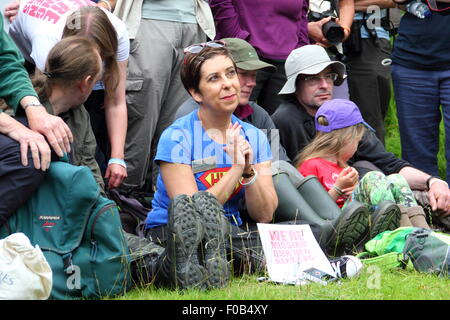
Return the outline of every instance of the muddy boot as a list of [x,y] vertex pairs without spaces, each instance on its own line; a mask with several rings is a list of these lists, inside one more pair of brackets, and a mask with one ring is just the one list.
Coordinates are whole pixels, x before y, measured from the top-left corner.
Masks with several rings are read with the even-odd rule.
[[167,246],[160,260],[160,268],[156,277],[156,284],[160,283],[170,287],[185,289],[193,288],[204,289],[208,288],[206,270],[200,263],[198,256],[198,249],[204,234],[204,224],[196,209],[192,198],[186,195],[178,195],[171,200],[168,212],[169,216],[167,242]]
[[332,234],[326,249],[327,254],[334,257],[346,254],[350,254],[359,249],[361,241],[367,236],[370,213],[366,207],[361,203],[357,201],[351,201],[342,211],[342,213],[339,217],[332,221]]
[[204,235],[203,239],[204,245],[201,249],[203,249],[203,254],[204,266],[208,272],[208,276],[207,280],[209,287],[216,288],[224,287],[229,283],[230,277],[230,265],[227,259],[227,246],[231,230],[231,224],[225,216],[225,212],[222,206],[212,193],[203,191],[199,191],[192,196],[197,211],[202,218],[202,222],[204,226]]
[[376,208],[374,212],[371,216],[370,223],[370,239],[372,239],[378,234],[388,230],[394,230],[399,227],[400,223],[401,214],[400,209],[397,204],[391,201],[387,200],[380,203]]

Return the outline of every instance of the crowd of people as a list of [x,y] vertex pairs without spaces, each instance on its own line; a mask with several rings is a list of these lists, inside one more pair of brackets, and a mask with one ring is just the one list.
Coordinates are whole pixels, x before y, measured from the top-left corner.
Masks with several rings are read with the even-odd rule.
[[[131,1],[18,0],[6,6],[4,14],[11,23],[8,35],[0,24],[0,98],[5,100],[0,115],[0,225],[34,194],[51,163],[68,154],[71,164],[89,166],[105,198],[113,189],[130,198],[141,192],[153,197],[146,220],[141,222],[134,234],[126,234],[132,253],[149,246],[152,254],[132,263],[134,278],[159,285],[183,288],[214,288],[226,286],[232,273],[261,272],[266,264],[256,223],[309,224],[320,246],[329,257],[355,253],[376,234],[403,226],[431,228],[436,224],[450,232],[450,169],[445,178],[439,177],[437,161],[439,125],[443,114],[447,145],[450,141],[447,85],[450,66],[450,45],[441,32],[450,22],[450,18],[434,11],[426,20],[407,13],[402,17],[391,55],[389,8],[402,7],[407,3],[388,0],[353,0],[329,1],[340,16],[335,19],[325,14],[311,20],[311,12],[332,12],[314,1],[298,0],[203,0]],[[384,120],[391,96],[391,67],[402,148],[402,159],[386,150]],[[323,27],[333,20],[343,30],[338,44],[325,36]],[[379,6],[381,23],[373,27],[369,6]]]

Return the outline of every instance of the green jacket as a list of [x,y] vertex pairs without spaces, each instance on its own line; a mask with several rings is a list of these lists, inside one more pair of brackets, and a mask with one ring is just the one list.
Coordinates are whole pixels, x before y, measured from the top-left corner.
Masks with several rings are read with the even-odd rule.
[[3,25],[3,17],[0,12],[0,98],[4,99],[8,106],[10,106],[15,113],[21,99],[26,96],[37,96],[31,83],[31,81],[27,72],[23,65],[24,59],[13,41],[4,30]]
[[[96,146],[97,146],[95,137],[92,130],[89,114],[83,105],[80,105],[80,107],[71,109],[68,111],[59,115],[69,127],[73,135],[73,139],[72,150],[70,154],[71,164],[79,166],[86,166],[90,168],[98,185],[99,185],[103,195],[105,196],[104,189],[105,188],[104,183],[99,166],[95,159]],[[54,115],[54,111],[49,102],[42,103],[49,114]]]

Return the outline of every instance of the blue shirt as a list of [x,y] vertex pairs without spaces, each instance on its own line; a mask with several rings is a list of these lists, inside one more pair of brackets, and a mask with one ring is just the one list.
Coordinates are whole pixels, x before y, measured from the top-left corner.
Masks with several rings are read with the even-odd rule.
[[420,19],[408,13],[404,14],[400,22],[398,35],[394,43],[393,54],[393,62],[408,68],[428,70],[446,70],[450,69],[450,43],[448,33],[448,29],[450,25],[450,16],[443,16],[437,13],[433,12],[428,19]]
[[[199,192],[204,191],[215,185],[232,166],[232,160],[223,149],[224,144],[220,144],[211,139],[201,125],[198,115],[198,109],[177,120],[163,132],[159,141],[155,161],[163,161],[171,163],[177,163],[191,165]],[[242,126],[241,133],[250,144],[253,150],[253,164],[271,160],[272,156],[267,138],[263,132],[250,124],[242,121],[232,114],[232,124],[237,122]],[[160,174],[157,179],[156,190],[152,203],[152,209],[147,216],[146,229],[168,224],[168,209],[170,201],[164,182]],[[226,216],[232,224],[241,226],[242,222],[239,211],[239,204],[245,193],[244,187],[237,183],[227,202],[223,205]]]

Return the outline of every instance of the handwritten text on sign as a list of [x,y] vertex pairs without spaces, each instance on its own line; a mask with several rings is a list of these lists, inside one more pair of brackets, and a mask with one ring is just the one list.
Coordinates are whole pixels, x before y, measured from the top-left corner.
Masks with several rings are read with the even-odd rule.
[[304,237],[303,230],[296,231],[292,231],[270,230],[269,233],[271,246],[273,253],[274,260],[277,264],[304,263],[311,262],[315,259],[309,249]]

